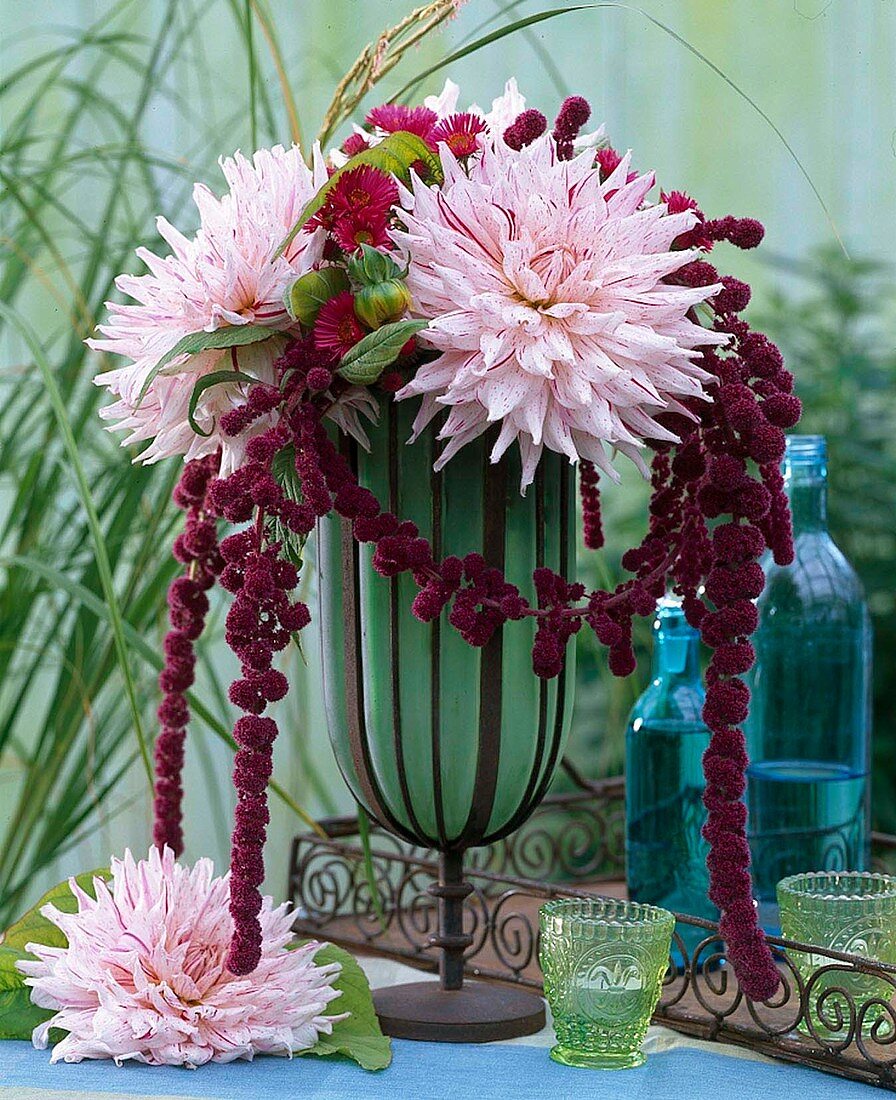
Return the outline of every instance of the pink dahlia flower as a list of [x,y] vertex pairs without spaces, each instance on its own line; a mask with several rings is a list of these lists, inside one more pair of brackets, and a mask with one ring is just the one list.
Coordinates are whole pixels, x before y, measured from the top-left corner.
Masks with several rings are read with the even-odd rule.
[[289,1055],[309,1048],[343,1016],[326,1016],[326,1006],[340,994],[331,985],[340,965],[317,966],[313,960],[318,943],[287,951],[292,919],[286,904],[275,909],[266,897],[259,915],[263,935],[262,956],[256,970],[248,977],[236,978],[224,968],[233,928],[228,910],[229,876],[215,878],[211,861],[202,858],[190,869],[177,864],[170,849],[150,849],[148,860],[136,862],[129,851],[111,863],[112,883],[94,879],[96,901],[82,891],[74,880],[70,884],[79,906],[77,913],[65,914],[48,904],[41,912],[66,934],[67,948],[27,944],[39,961],[19,963],[36,1004],[56,1014],[32,1033],[35,1047],[45,1049],[51,1027],[69,1032],[53,1049],[52,1061],[76,1062],[86,1059],[132,1060],[155,1065],[199,1066],[210,1061],[226,1062],[259,1054]]
[[392,232],[396,243],[408,255],[414,314],[430,322],[419,341],[443,354],[422,366],[396,397],[423,396],[414,427],[416,435],[446,406],[450,411],[438,437],[448,442],[436,462],[437,469],[494,423],[501,427],[490,457],[495,462],[517,440],[522,456],[522,489],[530,483],[543,448],[593,462],[616,477],[610,463],[613,450],[621,451],[643,468],[639,452],[646,439],[675,439],[655,418],[661,411],[685,412],[681,400],[704,397],[703,383],[711,377],[698,365],[699,347],[727,339],[688,320],[689,309],[718,292],[720,285],[693,288],[669,285],[662,280],[695,258],[693,251],[670,251],[671,242],[694,224],[693,211],[670,214],[664,204],[645,203],[655,179],[651,173],[628,180],[629,155],[603,184],[591,149],[570,161],[557,160],[553,141],[546,135],[518,153],[494,139],[464,172],[444,145],[441,150],[446,182],[440,190],[416,180],[403,197],[405,230]]
[[98,328],[103,337],[87,341],[93,349],[126,357],[128,364],[98,375],[95,381],[120,399],[100,412],[116,429],[128,432],[124,444],[150,441],[139,460],[151,463],[178,453],[194,459],[222,448],[221,475],[226,476],[243,462],[247,439],[271,427],[271,416],[260,417],[246,433],[230,439],[219,429],[222,415],[244,402],[244,387],[237,382],[209,387],[201,396],[194,418],[209,435],[196,435],[189,423],[188,408],[196,381],[202,375],[232,366],[267,383],[276,381],[273,363],[286,344],[282,337],[227,351],[215,350],[175,358],[153,382],[143,400],[138,399],[143,386],[160,358],[186,334],[234,325],[259,324],[283,331],[291,324],[282,299],[287,286],[321,259],[324,233],[298,234],[282,257],[274,254],[308,201],[326,179],[326,170],[318,156],[313,172],[304,164],[298,147],[257,151],[251,161],[239,153],[220,162],[230,190],[219,199],[201,183],[193,190],[200,217],[200,229],[189,239],[160,217],[158,230],[173,252],[164,259],[143,248],[136,251],[151,273],[141,276],[120,275],[115,285],[138,304],[109,303],[110,321]]

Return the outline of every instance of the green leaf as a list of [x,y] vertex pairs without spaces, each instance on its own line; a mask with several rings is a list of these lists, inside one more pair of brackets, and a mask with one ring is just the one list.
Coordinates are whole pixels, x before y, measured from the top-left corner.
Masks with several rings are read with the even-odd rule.
[[391,1046],[389,1038],[383,1035],[374,1007],[368,981],[364,972],[355,959],[345,950],[332,944],[326,944],[314,955],[314,961],[321,966],[335,961],[341,964],[342,970],[332,985],[341,992],[341,996],[330,1003],[326,1010],[328,1014],[351,1013],[347,1018],[334,1024],[331,1035],[321,1037],[314,1047],[302,1053],[320,1055],[342,1054],[354,1060],[365,1070],[385,1069],[391,1062]]
[[[79,906],[67,880],[52,888],[27,912],[7,929],[0,940],[0,949],[12,949],[26,956],[26,944],[32,942],[54,947],[67,947],[67,940],[61,930],[41,913],[41,909],[50,903],[64,913],[75,913]],[[111,877],[108,869],[99,869],[75,876],[75,882],[92,897],[96,897],[93,882],[96,877],[107,880]]]
[[427,322],[421,321],[406,320],[385,325],[366,336],[347,352],[343,357],[338,368],[338,373],[352,383],[365,385],[373,383],[387,367],[397,359],[403,347],[410,337],[427,327]]
[[205,437],[211,435],[211,430],[207,432],[203,431],[194,418],[195,411],[202,393],[213,386],[230,382],[243,382],[249,385],[258,383],[259,379],[238,370],[226,369],[212,372],[199,378],[195,385],[190,399],[188,411],[188,419],[191,427],[198,434]]
[[54,1011],[41,1008],[33,1004],[30,997],[30,988],[24,984],[24,975],[16,969],[18,962],[27,957],[25,953],[3,944],[0,948],[0,1040],[19,1040],[30,1041],[33,1030],[52,1016]]
[[152,383],[161,371],[174,359],[185,354],[194,355],[209,350],[214,350],[245,346],[263,341],[278,335],[285,335],[281,331],[262,325],[249,324],[227,326],[211,332],[201,331],[188,334],[180,340],[155,364],[144,383],[138,396],[137,407],[142,402]]
[[[38,903],[8,929],[0,941],[0,1040],[30,1040],[33,1029],[51,1017],[54,1012],[34,1005],[30,997],[30,988],[24,984],[25,976],[16,968],[19,962],[34,957],[25,950],[28,943],[38,943],[47,946],[64,948],[68,944],[64,933],[39,911],[49,903],[69,914],[77,911],[78,903],[67,881],[54,887],[43,896]],[[102,869],[76,876],[77,885],[95,898],[94,877],[108,879],[109,871]]]
[[422,138],[406,131],[399,131],[389,135],[380,143],[355,155],[333,174],[304,208],[299,218],[277,250],[275,257],[281,255],[304,226],[323,206],[330,192],[342,176],[358,167],[369,165],[409,183],[412,165],[419,161],[424,163],[434,181],[441,184],[443,177],[440,161]]
[[[295,468],[295,449],[290,445],[282,449],[275,454],[272,464],[271,472],[289,500],[301,502],[303,498],[301,483]],[[282,543],[283,549],[291,563],[300,571],[303,566],[303,553],[308,536],[295,533],[278,518],[274,522],[275,538]],[[294,634],[293,639],[301,651],[301,634]]]

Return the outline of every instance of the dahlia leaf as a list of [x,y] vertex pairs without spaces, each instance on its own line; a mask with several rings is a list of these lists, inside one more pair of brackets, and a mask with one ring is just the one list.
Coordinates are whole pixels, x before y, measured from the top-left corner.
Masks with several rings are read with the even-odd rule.
[[389,1066],[392,1057],[390,1040],[382,1033],[374,1007],[368,980],[363,970],[350,953],[334,944],[324,944],[313,957],[318,966],[338,961],[342,969],[332,986],[342,994],[327,1006],[327,1014],[351,1013],[348,1017],[335,1023],[330,1035],[322,1035],[314,1047],[302,1053],[321,1055],[342,1054],[352,1059],[366,1070],[379,1070]]
[[384,138],[382,142],[355,155],[333,174],[304,208],[297,221],[277,249],[275,258],[281,255],[305,225],[323,206],[330,192],[342,176],[353,169],[367,165],[375,168],[406,183],[410,182],[412,167],[421,161],[435,182],[442,183],[443,175],[440,160],[421,137],[406,131],[397,131]]
[[[64,948],[68,945],[64,933],[40,912],[49,903],[62,912],[73,913],[78,910],[78,903],[67,881],[55,886],[43,896],[37,904],[12,925],[0,938],[0,1040],[31,1040],[32,1030],[55,1014],[32,1003],[30,987],[25,985],[25,976],[18,970],[18,963],[34,957],[25,949],[28,943],[39,943],[46,946]],[[76,876],[77,885],[91,896],[95,896],[93,881],[95,877],[109,879],[109,873],[105,868]]]
[[199,378],[195,384],[191,396],[188,409],[188,419],[190,426],[196,434],[205,437],[211,436],[211,430],[205,432],[196,422],[194,414],[200,398],[205,391],[215,385],[235,382],[242,382],[250,385],[259,383],[258,378],[236,370],[226,369],[212,372]]
[[[8,949],[21,953],[22,958],[26,956],[26,945],[30,942],[52,947],[64,948],[68,945],[64,933],[40,912],[44,906],[51,905],[65,913],[75,913],[78,909],[78,902],[67,880],[50,889],[39,902],[7,929],[0,940],[0,950]],[[99,869],[74,876],[79,887],[92,897],[95,897],[93,878],[110,879],[110,872],[106,869]]]
[[139,393],[136,407],[139,407],[156,377],[176,358],[182,355],[195,355],[208,350],[216,350],[249,345],[261,342],[275,336],[286,335],[279,330],[261,325],[249,324],[247,325],[230,325],[211,332],[201,331],[187,334],[162,356],[152,369],[143,384]]
[[53,1016],[53,1011],[41,1008],[33,1004],[30,997],[30,988],[24,984],[24,976],[17,970],[17,963],[27,957],[24,952],[3,944],[0,948],[0,1040],[19,1040],[30,1041],[33,1029]]
[[337,370],[340,375],[354,384],[369,385],[377,380],[385,368],[397,359],[408,339],[428,326],[426,321],[405,320],[385,325],[364,337],[344,355]]

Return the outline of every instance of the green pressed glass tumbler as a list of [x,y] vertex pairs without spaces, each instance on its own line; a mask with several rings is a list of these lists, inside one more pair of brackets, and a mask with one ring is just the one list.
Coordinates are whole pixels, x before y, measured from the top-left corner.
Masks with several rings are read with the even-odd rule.
[[[870,872],[843,872],[805,872],[782,879],[776,887],[783,936],[788,939],[896,965],[896,877]],[[802,1033],[821,1039],[843,1043],[861,1034],[883,1039],[892,1035],[894,1014],[887,1007],[894,994],[894,984],[819,953],[788,950],[788,956],[805,984],[806,1014],[797,1026]]]
[[540,908],[540,962],[544,977],[544,991],[552,1012],[557,1044],[550,1053],[553,1060],[571,1066],[607,1069],[631,1068],[645,1061],[641,1049],[669,962],[671,940],[675,919],[669,911],[653,906],[609,898],[557,899]]

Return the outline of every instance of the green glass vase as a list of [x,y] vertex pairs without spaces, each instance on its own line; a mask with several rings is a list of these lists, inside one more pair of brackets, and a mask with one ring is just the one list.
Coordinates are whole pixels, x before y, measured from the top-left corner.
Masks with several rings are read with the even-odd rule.
[[[465,849],[494,842],[520,827],[542,799],[561,757],[573,704],[574,646],[568,646],[565,670],[552,682],[537,679],[530,664],[535,625],[530,619],[505,624],[484,648],[471,648],[442,615],[429,625],[416,620],[410,607],[418,589],[409,575],[385,580],[371,568],[372,545],[356,543],[347,522],[330,517],[321,523],[318,537],[320,613],[324,698],[329,732],[339,767],[359,804],[381,825],[401,838],[440,852],[440,876],[432,891],[440,905],[440,931],[431,943],[441,949],[441,989],[414,992],[409,986],[381,992],[377,1005],[385,1028],[397,1036],[431,1039],[484,1040],[535,1031],[544,1017],[540,1000],[534,1012],[531,995],[510,991],[527,1005],[519,1018],[496,1020],[518,1010],[489,1002],[490,986],[462,985],[463,953],[472,938],[463,931],[463,899],[472,889],[461,877]],[[514,448],[496,464],[489,463],[493,432],[465,446],[439,474],[431,470],[439,444],[432,429],[408,447],[414,408],[388,401],[370,435],[369,452],[344,439],[341,444],[361,483],[401,519],[414,521],[438,558],[478,552],[534,603],[533,570],[544,565],[568,578],[575,566],[574,470],[564,458],[547,451],[525,496],[520,493],[520,464]]]

